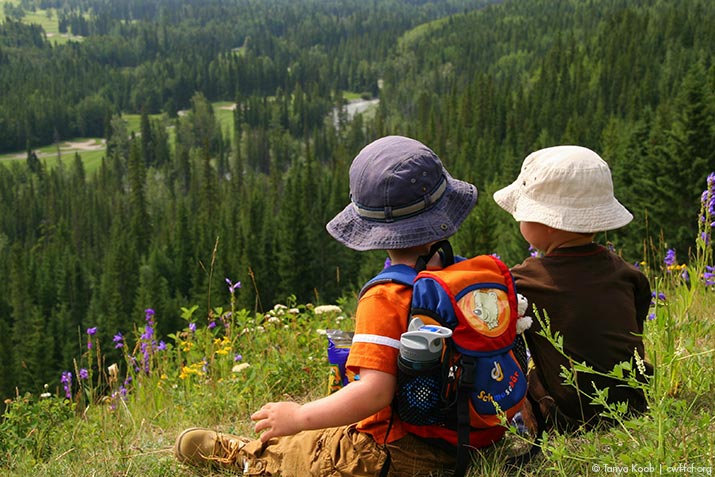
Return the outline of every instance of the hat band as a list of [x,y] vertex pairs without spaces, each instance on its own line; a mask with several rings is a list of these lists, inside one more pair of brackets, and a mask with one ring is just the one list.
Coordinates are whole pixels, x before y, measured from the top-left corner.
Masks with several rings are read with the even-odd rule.
[[431,194],[425,195],[423,199],[413,204],[398,208],[386,207],[378,209],[370,208],[365,208],[354,202],[353,203],[359,215],[364,218],[371,220],[388,222],[405,218],[412,216],[424,210],[439,200],[444,194],[447,188],[447,179],[442,175],[442,180],[436,188]]

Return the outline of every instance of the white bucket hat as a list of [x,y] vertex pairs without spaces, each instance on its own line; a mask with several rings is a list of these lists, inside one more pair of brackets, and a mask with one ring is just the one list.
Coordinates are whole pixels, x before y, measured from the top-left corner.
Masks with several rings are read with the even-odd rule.
[[515,220],[521,222],[537,222],[561,230],[582,233],[594,233],[619,228],[629,223],[633,218],[632,214],[615,198],[610,170],[607,163],[597,154],[586,147],[567,145],[547,148],[536,151],[526,157],[517,180],[510,185],[494,193],[493,197],[497,204],[513,215]]

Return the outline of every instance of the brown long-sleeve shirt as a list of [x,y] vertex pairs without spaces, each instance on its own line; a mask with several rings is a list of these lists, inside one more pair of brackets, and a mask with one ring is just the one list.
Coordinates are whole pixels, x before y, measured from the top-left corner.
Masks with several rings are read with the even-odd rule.
[[[530,306],[535,305],[541,317],[549,316],[552,332],[558,332],[563,336],[564,350],[575,361],[587,363],[598,371],[607,372],[620,362],[629,361],[634,363],[634,353],[645,359],[644,345],[641,337],[651,298],[650,284],[644,274],[604,247],[596,244],[558,249],[541,258],[529,258],[512,269],[518,291],[528,299]],[[526,336],[539,379],[562,413],[576,420],[588,420],[601,410],[591,405],[588,398],[579,395],[573,387],[564,385],[560,374],[562,365],[569,367],[568,361],[544,338],[536,334],[540,327],[536,320]],[[631,409],[644,410],[645,402],[642,394],[615,381],[597,376],[580,374],[578,379],[580,389],[594,395],[592,380],[599,389],[609,387],[609,402],[628,401]]]

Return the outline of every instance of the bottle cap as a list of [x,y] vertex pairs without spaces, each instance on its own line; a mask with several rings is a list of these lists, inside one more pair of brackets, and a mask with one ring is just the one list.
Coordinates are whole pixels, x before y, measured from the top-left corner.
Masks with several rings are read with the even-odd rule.
[[401,335],[400,344],[400,354],[403,358],[413,362],[431,362],[438,361],[441,357],[443,345],[443,340],[451,336],[453,332],[448,328],[435,325],[426,325],[418,318],[414,318],[410,323],[407,331]]

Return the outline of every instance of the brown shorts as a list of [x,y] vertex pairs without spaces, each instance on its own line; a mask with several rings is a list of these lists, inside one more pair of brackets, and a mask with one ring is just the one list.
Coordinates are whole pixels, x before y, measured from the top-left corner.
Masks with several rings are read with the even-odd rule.
[[[301,477],[309,476],[322,477],[344,477],[379,476],[388,456],[384,446],[375,442],[370,435],[360,432],[353,425],[334,428],[302,432],[292,436],[286,436],[270,440],[266,445],[257,440],[249,442],[241,449],[240,456],[244,461],[243,467],[244,475],[262,476]],[[387,445],[391,458],[389,476],[399,477],[426,476],[440,476],[442,469],[452,469],[455,461],[449,454],[426,443],[411,435],[407,436]]]

